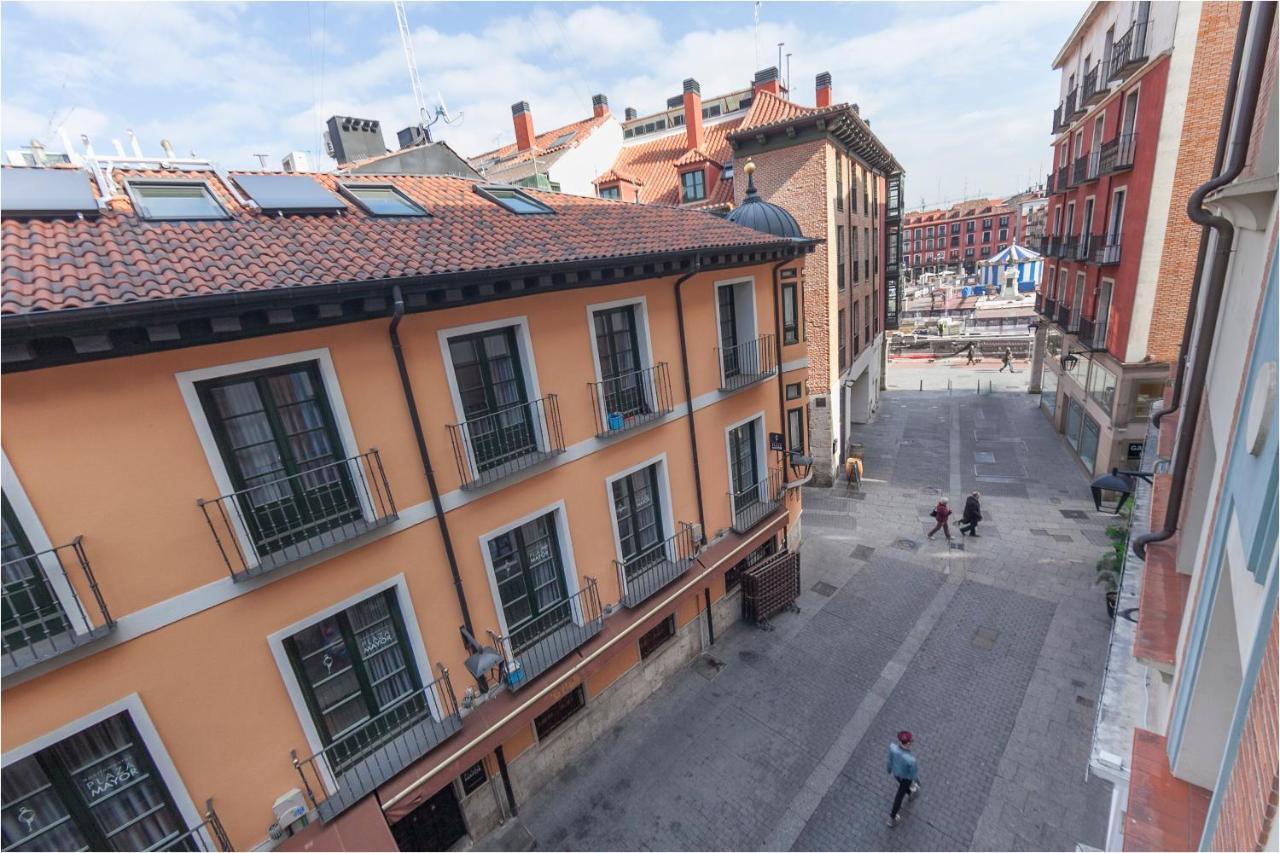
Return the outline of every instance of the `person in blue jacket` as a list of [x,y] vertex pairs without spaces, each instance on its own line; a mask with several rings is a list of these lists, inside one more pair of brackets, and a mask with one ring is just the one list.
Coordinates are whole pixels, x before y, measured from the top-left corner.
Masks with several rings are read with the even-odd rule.
[[887,823],[889,827],[895,827],[901,822],[900,811],[905,796],[913,800],[919,791],[917,759],[912,751],[913,737],[910,731],[903,730],[897,733],[897,742],[890,745],[887,758],[887,772],[895,778],[898,784],[890,815]]

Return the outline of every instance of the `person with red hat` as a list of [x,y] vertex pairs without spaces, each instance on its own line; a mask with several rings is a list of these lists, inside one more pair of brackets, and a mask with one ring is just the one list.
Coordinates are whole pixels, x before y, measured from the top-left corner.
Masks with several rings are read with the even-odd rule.
[[900,811],[904,798],[908,797],[913,800],[919,791],[917,759],[912,752],[913,738],[911,731],[902,730],[897,733],[897,742],[891,744],[888,751],[887,770],[896,780],[898,784],[890,815],[887,823],[889,827],[895,827],[901,822]]

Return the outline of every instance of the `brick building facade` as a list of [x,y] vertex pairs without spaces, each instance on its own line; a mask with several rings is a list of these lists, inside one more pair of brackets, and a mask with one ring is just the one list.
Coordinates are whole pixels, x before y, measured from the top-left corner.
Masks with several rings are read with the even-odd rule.
[[904,216],[902,245],[903,265],[914,273],[950,271],[974,274],[978,263],[996,254],[1015,241],[1022,214],[1020,209],[1000,199],[981,199],[962,202],[945,209],[934,209],[911,212]]

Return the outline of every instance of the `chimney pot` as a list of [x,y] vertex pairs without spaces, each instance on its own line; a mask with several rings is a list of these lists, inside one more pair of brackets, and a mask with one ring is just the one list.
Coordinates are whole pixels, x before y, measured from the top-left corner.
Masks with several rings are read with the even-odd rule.
[[687,147],[692,150],[701,148],[704,140],[702,107],[700,92],[700,86],[695,79],[689,78],[683,82],[683,112],[687,141]]
[[778,69],[772,66],[756,72],[753,82],[753,94],[763,91],[768,91],[776,95],[781,95],[781,89]]
[[608,100],[606,95],[602,94],[597,94],[592,97],[593,117],[600,117],[604,115],[608,112]]
[[533,147],[535,136],[533,121],[528,101],[521,101],[512,105],[513,121],[518,151],[526,151]]
[[832,96],[832,78],[830,72],[821,72],[816,77],[816,96],[815,103],[818,108],[824,108],[831,106]]
[[636,109],[632,107],[625,107],[624,114],[625,120],[630,121],[636,119],[638,116]]

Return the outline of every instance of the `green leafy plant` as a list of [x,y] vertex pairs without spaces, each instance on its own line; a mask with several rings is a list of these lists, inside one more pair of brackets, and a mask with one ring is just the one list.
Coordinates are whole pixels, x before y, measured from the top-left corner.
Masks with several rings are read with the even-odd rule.
[[1095,583],[1104,586],[1107,592],[1113,594],[1119,592],[1128,538],[1128,525],[1126,517],[1123,524],[1112,524],[1107,528],[1106,533],[1112,544],[1112,548],[1101,555],[1096,564],[1096,576]]

